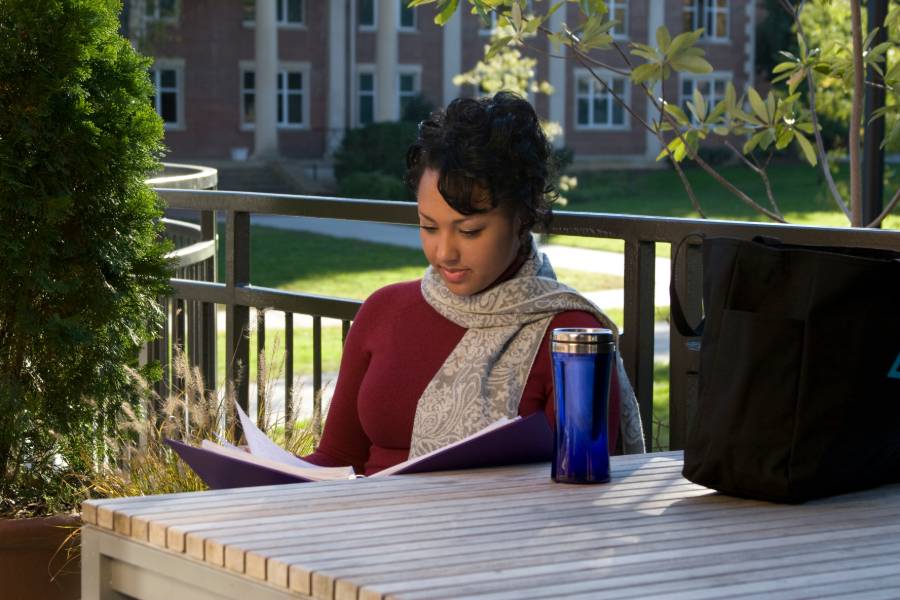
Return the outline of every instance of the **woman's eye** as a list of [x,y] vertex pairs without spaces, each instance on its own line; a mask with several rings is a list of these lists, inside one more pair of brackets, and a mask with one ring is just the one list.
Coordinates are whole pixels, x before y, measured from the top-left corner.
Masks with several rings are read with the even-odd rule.
[[466,237],[473,238],[477,236],[481,233],[482,229],[478,229],[474,230],[460,230],[461,234]]
[[425,231],[432,234],[434,232],[438,229],[434,226],[420,225],[420,229]]

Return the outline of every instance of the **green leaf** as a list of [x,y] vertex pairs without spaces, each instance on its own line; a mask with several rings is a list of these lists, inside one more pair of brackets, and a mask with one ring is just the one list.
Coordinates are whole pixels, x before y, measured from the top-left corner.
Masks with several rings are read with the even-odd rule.
[[797,67],[797,63],[793,62],[782,62],[773,67],[772,72],[774,74],[783,73],[781,72],[789,71]]
[[784,128],[777,133],[776,140],[776,149],[781,150],[788,146],[794,138],[794,132],[788,128]]
[[774,118],[776,114],[776,100],[774,94],[770,91],[767,96],[766,101],[766,110],[768,117],[767,121],[771,122]]
[[514,39],[512,36],[503,36],[492,41],[488,50],[485,54],[485,59],[490,59],[508,45],[510,41]]
[[803,155],[811,166],[815,166],[817,163],[816,153],[812,144],[802,135],[796,134],[794,138],[800,148]]
[[641,49],[633,49],[629,52],[634,55],[639,56],[649,61],[654,62],[659,62],[659,58],[658,54],[652,51],[645,51]]
[[701,74],[712,72],[713,68],[709,62],[698,56],[683,55],[677,58],[670,59],[670,63],[676,71],[684,71]]
[[667,145],[659,154],[656,159],[658,161],[671,154],[673,158],[676,162],[680,162],[676,154],[677,150],[681,149],[682,151],[681,155],[683,158],[683,141],[677,137],[671,140]]
[[725,114],[728,108],[726,100],[720,100],[715,106],[708,116],[707,121],[714,122]]
[[763,135],[766,132],[762,131],[755,134],[748,139],[743,146],[742,151],[745,154],[750,154],[757,146],[761,140]]
[[660,68],[658,64],[650,63],[645,63],[634,68],[631,74],[631,79],[633,82],[638,84],[646,82],[654,83],[659,80]]
[[[448,22],[456,12],[458,5],[458,0],[446,0],[440,7],[437,15],[435,16],[434,21],[437,25],[442,26]],[[429,2],[432,0],[416,0],[423,2]]]
[[684,49],[695,45],[697,41],[703,32],[703,29],[699,29],[694,31],[681,33],[673,39],[668,48],[667,54],[670,56],[674,56]]
[[671,37],[669,31],[664,25],[660,25],[657,29],[655,34],[658,48],[661,53],[665,54],[671,42]]
[[766,105],[755,89],[751,87],[747,91],[749,100],[751,107],[758,118],[764,123],[769,123],[769,117],[767,112]]
[[666,102],[664,105],[664,110],[674,118],[679,125],[686,126],[690,124],[690,120],[684,112],[678,105]]
[[705,99],[699,89],[700,88],[695,87],[693,93],[693,101],[694,107],[693,109],[696,116],[699,121],[705,121],[707,114],[707,107]]

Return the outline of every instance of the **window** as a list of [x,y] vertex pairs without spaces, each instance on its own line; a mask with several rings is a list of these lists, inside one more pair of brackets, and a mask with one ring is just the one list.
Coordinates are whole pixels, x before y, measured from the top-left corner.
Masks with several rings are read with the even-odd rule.
[[608,0],[607,3],[609,19],[617,22],[616,26],[610,32],[614,38],[628,38],[628,9],[627,0]]
[[420,72],[417,68],[416,70],[401,70],[399,74],[399,88],[398,92],[399,100],[399,117],[402,118],[410,101],[420,93]]
[[176,0],[146,0],[145,5],[145,17],[149,20],[175,20],[177,13],[177,9]]
[[357,124],[361,126],[373,122],[375,112],[374,108],[375,102],[375,78],[374,71],[368,70],[360,70],[358,77],[358,107]]
[[181,111],[180,69],[159,65],[150,69],[149,74],[155,90],[153,100],[154,108],[162,119],[167,129],[182,127]]
[[479,17],[479,23],[482,25],[479,29],[479,35],[488,36],[492,34],[497,27],[497,13],[492,12],[488,15],[490,21],[486,22]]
[[[587,129],[626,129],[628,125],[624,107],[612,97],[603,85],[594,79],[592,75],[582,72],[576,76],[576,123],[578,128]],[[628,103],[630,95],[628,83],[626,78],[615,76],[605,76],[604,80],[618,96]]]
[[[300,128],[308,126],[306,117],[307,107],[306,101],[307,91],[305,85],[307,74],[305,69],[291,69],[280,69],[276,78],[277,93],[277,123],[280,128]],[[255,71],[251,68],[245,68],[241,74],[241,105],[242,125],[251,127],[255,120]]]
[[399,22],[398,26],[400,30],[404,30],[408,31],[412,30],[416,30],[416,12],[414,8],[409,8],[407,5],[410,0],[397,0],[399,3]]
[[731,79],[730,74],[722,73],[714,73],[714,74],[686,77],[682,77],[681,84],[681,106],[685,113],[690,115],[687,105],[687,101],[692,100],[695,88],[703,95],[710,112],[716,104],[724,99],[727,84]]
[[704,38],[716,40],[727,40],[729,35],[729,0],[683,0],[683,22],[685,31],[704,28]]
[[305,23],[305,4],[304,0],[277,0],[276,7],[277,23],[282,24],[301,25]]
[[[306,24],[305,15],[306,4],[305,0],[276,0],[276,20],[279,25],[298,26]],[[244,17],[243,21],[246,26],[255,23],[255,0],[243,0],[243,13]]]
[[357,0],[357,20],[359,28],[363,30],[374,30],[377,25],[377,0]]

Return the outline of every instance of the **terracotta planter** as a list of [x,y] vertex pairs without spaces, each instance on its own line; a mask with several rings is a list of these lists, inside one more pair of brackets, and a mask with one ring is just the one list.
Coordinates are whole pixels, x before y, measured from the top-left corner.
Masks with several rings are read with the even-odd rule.
[[[0,519],[0,596],[6,600],[31,600],[36,599],[59,600],[73,600],[80,597],[80,561],[76,559],[68,563],[66,548],[57,551],[66,539],[80,524],[80,518],[68,516],[54,516],[44,518],[22,519]],[[70,547],[77,548],[78,542],[76,538]]]

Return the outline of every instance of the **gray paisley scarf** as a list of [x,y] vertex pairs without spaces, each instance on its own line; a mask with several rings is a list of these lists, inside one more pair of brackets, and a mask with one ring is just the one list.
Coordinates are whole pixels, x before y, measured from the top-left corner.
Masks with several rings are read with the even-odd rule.
[[[411,441],[410,458],[422,455],[471,435],[502,417],[512,418],[518,414],[518,406],[533,363],[548,326],[557,313],[573,310],[589,312],[618,336],[618,328],[598,307],[571,288],[558,282],[547,257],[539,251],[532,240],[531,255],[514,277],[474,296],[458,296],[449,290],[437,272],[429,266],[422,280],[421,289],[425,299],[440,315],[468,330],[426,388],[417,405]],[[621,360],[617,355],[623,447],[626,453],[645,452],[638,405]]]

